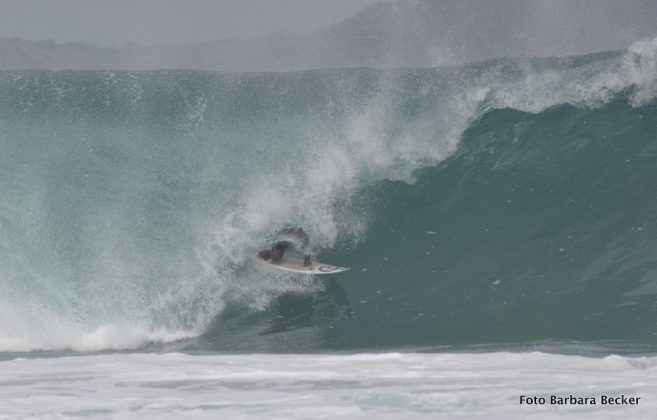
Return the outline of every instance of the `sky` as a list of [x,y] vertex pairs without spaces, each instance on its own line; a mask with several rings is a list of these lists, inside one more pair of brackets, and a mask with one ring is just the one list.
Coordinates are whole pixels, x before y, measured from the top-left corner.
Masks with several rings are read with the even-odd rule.
[[[442,66],[499,57],[522,56],[563,56],[627,48],[638,40],[657,36],[657,0],[382,0],[208,0],[0,0],[0,68],[99,69],[187,68],[232,71],[284,71],[314,68],[352,67],[399,67]],[[114,47],[109,49],[2,40],[2,38],[17,38]],[[231,38],[253,42],[205,42]],[[264,38],[277,31],[293,35]]]
[[143,45],[192,43],[229,38],[247,39],[258,38],[277,32],[304,33],[311,32],[342,21],[378,0],[0,0],[0,37],[21,38],[31,40],[53,40],[61,43],[78,42],[107,46],[135,43]]

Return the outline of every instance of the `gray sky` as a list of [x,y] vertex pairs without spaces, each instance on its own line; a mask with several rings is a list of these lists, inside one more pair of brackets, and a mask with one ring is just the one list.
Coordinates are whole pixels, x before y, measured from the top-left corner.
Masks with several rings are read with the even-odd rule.
[[[491,58],[525,55],[544,56],[560,56],[626,48],[637,40],[657,36],[657,0],[397,0],[374,4],[377,0],[0,0],[0,36],[37,40],[51,39],[61,43],[78,42],[103,46],[118,46],[128,43],[136,43],[145,47],[104,49],[7,40],[0,42],[0,68],[95,69],[132,69],[187,68],[232,71],[282,71],[316,68],[352,67],[406,67],[439,66]],[[252,42],[198,43],[226,38],[259,39]],[[266,35],[280,31],[295,34],[262,39]],[[341,23],[320,33],[308,34],[333,23]],[[356,19],[347,19],[366,8]],[[174,44],[196,44],[179,48]],[[158,48],[148,48],[155,44],[166,45]]]
[[313,31],[348,18],[378,0],[0,0],[0,37],[15,37],[33,40],[51,39],[60,42],[81,42],[102,45],[114,45],[132,42],[146,45],[187,43],[228,38],[257,38],[279,31],[300,33]]

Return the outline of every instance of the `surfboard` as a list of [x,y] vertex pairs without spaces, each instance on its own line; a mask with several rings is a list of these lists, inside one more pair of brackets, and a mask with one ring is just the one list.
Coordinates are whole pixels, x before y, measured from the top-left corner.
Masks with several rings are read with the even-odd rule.
[[312,265],[306,266],[303,265],[303,259],[299,258],[299,259],[292,257],[285,257],[281,260],[277,262],[273,262],[269,260],[266,261],[256,256],[255,259],[257,262],[272,268],[287,271],[305,274],[316,275],[334,274],[346,271],[350,269],[349,267],[342,267],[334,266],[317,261],[313,261]]

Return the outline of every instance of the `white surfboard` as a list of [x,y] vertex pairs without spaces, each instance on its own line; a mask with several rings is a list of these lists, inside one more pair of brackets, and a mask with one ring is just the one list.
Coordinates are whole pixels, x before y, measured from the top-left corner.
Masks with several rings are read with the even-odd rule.
[[266,261],[256,256],[255,260],[260,263],[269,267],[282,270],[305,274],[318,275],[333,274],[343,272],[350,269],[349,267],[342,267],[334,266],[317,261],[313,261],[312,265],[306,266],[303,265],[303,259],[299,259],[292,257],[285,257],[281,260],[277,262],[269,260]]

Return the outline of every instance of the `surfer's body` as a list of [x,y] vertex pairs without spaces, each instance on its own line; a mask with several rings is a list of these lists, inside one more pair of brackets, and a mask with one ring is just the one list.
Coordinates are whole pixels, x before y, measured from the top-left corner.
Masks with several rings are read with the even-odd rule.
[[[299,227],[292,227],[279,230],[272,240],[273,244],[271,248],[262,250],[257,255],[257,261],[267,267],[297,273],[313,275],[322,275],[339,273],[348,270],[348,267],[341,267],[335,266],[318,261],[311,261],[311,254],[308,235]],[[284,254],[291,246],[300,253],[304,255],[303,261],[295,255],[283,258]],[[322,248],[321,253],[328,255],[335,255],[332,249],[328,248]]]
[[295,227],[281,229],[276,235],[277,240],[274,244],[271,249],[266,249],[259,252],[258,256],[265,261],[280,262],[289,246],[293,244],[298,251],[304,254],[304,266],[309,266],[312,264],[309,251],[308,253],[309,238],[302,228]]

